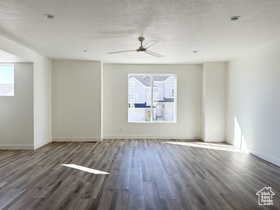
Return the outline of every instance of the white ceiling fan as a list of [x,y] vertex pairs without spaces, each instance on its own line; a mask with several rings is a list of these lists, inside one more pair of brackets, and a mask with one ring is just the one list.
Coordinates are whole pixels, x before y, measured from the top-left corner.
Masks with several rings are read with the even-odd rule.
[[133,50],[123,50],[108,52],[108,54],[117,54],[131,52],[143,52],[149,55],[156,57],[162,57],[164,56],[160,54],[152,51],[150,50],[149,49],[156,44],[158,43],[154,41],[146,42],[148,43],[144,44],[143,43],[145,39],[143,36],[139,36],[138,39],[140,41],[140,45],[137,49]]

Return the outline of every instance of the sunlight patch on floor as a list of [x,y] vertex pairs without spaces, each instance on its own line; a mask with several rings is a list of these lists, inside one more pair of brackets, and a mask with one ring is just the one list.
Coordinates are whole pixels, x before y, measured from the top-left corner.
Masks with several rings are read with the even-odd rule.
[[207,149],[218,150],[234,152],[241,152],[240,149],[233,147],[235,146],[225,144],[217,143],[198,142],[176,142],[171,141],[167,142],[163,142],[169,144],[185,146],[192,147],[203,148]]
[[90,173],[95,174],[107,175],[110,173],[103,171],[98,170],[90,168],[89,168],[82,166],[74,164],[62,164],[63,166],[76,169]]

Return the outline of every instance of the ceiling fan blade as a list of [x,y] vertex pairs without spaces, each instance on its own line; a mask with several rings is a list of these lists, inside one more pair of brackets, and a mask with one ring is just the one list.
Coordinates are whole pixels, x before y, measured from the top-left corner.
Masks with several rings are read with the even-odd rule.
[[153,46],[157,44],[158,42],[159,41],[152,40],[148,42],[144,45],[145,50],[146,49],[148,49]]
[[108,52],[108,54],[116,54],[123,53],[132,52],[136,52],[136,50],[119,50],[121,51],[116,51]]
[[143,52],[146,52],[144,53],[151,55],[155,57],[162,57],[164,56],[160,54],[149,50],[147,50]]

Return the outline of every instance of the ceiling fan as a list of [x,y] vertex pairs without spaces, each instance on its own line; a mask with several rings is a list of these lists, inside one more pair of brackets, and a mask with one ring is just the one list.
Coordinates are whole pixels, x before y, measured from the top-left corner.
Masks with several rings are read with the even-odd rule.
[[148,49],[150,48],[158,42],[153,41],[147,42],[147,43],[143,45],[143,43],[145,39],[143,36],[139,36],[138,39],[140,42],[140,46],[135,50],[123,50],[108,52],[108,54],[115,54],[131,52],[143,52],[149,55],[156,57],[162,57],[164,56],[160,54],[152,51]]

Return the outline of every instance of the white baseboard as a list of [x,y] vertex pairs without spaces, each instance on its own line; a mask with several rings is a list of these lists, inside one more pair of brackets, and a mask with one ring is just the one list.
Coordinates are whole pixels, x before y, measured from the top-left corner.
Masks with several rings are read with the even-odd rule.
[[104,136],[103,139],[104,140],[114,139],[119,140],[121,139],[126,140],[141,139],[154,140],[158,139],[163,140],[201,140],[201,138],[199,137],[168,137],[164,136],[166,137],[158,136]]
[[34,146],[35,151],[36,150],[52,142],[50,141],[42,143],[41,143],[37,145]]
[[249,154],[250,153],[264,160],[274,164],[280,167],[280,159],[272,156],[270,155],[261,154],[258,152],[251,150],[249,150]]
[[224,139],[206,139],[202,138],[201,140],[204,142],[211,143],[222,143],[227,141]]
[[34,146],[30,144],[0,144],[0,150],[34,150]]
[[51,141],[56,142],[90,142],[92,141],[93,142],[102,140],[100,139],[102,138],[94,137],[55,137],[51,139],[53,140]]

